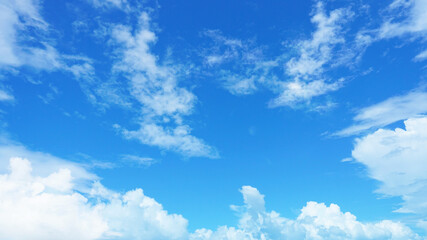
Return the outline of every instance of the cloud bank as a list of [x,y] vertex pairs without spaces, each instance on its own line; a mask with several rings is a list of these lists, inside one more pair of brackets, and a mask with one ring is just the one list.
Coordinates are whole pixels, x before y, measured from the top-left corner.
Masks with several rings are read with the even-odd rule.
[[240,216],[238,227],[222,226],[215,230],[201,228],[192,233],[187,231],[188,221],[182,215],[168,213],[156,200],[145,195],[142,189],[137,189],[122,193],[115,192],[106,188],[98,181],[94,180],[86,192],[81,192],[76,189],[77,176],[68,168],[60,166],[55,170],[44,176],[34,174],[31,162],[25,158],[14,157],[9,160],[9,171],[0,176],[0,235],[10,240],[21,239],[112,239],[190,239],[194,240],[221,239],[237,240],[248,239],[383,239],[422,239],[402,223],[386,220],[374,223],[364,223],[357,221],[356,217],[348,212],[342,212],[338,205],[332,204],[328,206],[322,203],[308,202],[296,219],[289,219],[282,217],[276,211],[266,211],[264,197],[257,189],[250,186],[243,186],[240,190],[244,200],[244,206],[230,206]]

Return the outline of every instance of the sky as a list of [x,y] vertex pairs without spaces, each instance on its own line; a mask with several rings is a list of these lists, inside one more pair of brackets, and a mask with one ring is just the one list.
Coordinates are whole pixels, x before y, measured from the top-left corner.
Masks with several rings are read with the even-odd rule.
[[0,0],[0,239],[133,239],[246,240],[305,239],[309,240],[334,239],[427,239],[427,0],[398,0],[376,1],[360,0],[238,1],[86,0]]

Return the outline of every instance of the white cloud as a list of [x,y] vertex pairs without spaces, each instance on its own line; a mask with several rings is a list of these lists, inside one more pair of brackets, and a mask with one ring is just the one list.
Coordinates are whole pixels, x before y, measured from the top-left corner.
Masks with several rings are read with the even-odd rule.
[[[312,98],[337,90],[343,85],[343,79],[331,80],[324,74],[330,69],[348,63],[358,55],[354,52],[358,52],[362,49],[359,45],[353,49],[346,46],[344,26],[355,14],[347,8],[337,9],[327,13],[324,8],[323,3],[319,1],[315,7],[311,21],[315,26],[315,30],[309,39],[298,40],[289,44],[289,52],[280,54],[271,60],[264,59],[263,52],[264,47],[257,47],[253,41],[244,41],[223,36],[220,31],[209,30],[203,33],[213,39],[214,44],[206,53],[202,53],[205,62],[209,69],[216,67],[221,67],[214,76],[218,78],[229,92],[236,95],[252,94],[263,86],[280,95],[269,103],[270,107],[277,107],[284,106],[293,107],[305,103],[309,103]],[[278,76],[278,72],[285,72],[285,76]]]
[[[264,58],[261,47],[256,47],[253,41],[243,41],[239,39],[230,38],[225,36],[218,30],[210,30],[203,32],[203,35],[208,37],[213,40],[214,45],[207,49],[204,49],[202,54],[204,58],[204,61],[210,70],[213,68],[220,68],[216,72],[215,76],[231,94],[238,95],[246,95],[254,93],[258,89],[258,85],[263,84],[267,79],[272,78],[270,71],[270,69],[278,65],[278,61],[266,61]],[[230,70],[224,70],[225,65]]]
[[[87,199],[77,193],[69,192],[70,182],[70,172],[66,168],[53,173],[46,178],[34,177],[31,174],[31,166],[29,161],[19,158],[11,158],[10,163],[10,174],[0,175],[0,212],[2,217],[0,217],[0,234],[3,238],[10,239],[55,239],[59,238],[64,239],[95,239],[100,237],[107,229],[107,225],[102,219],[97,209],[92,207],[87,203]],[[51,185],[53,178],[62,180]]]
[[348,9],[336,9],[330,12],[328,16],[325,11],[322,2],[318,2],[316,8],[316,13],[311,17],[311,22],[316,25],[316,30],[312,35],[311,39],[298,42],[296,46],[299,56],[291,59],[286,63],[286,70],[290,76],[294,76],[299,79],[308,79],[315,75],[322,74],[324,65],[331,61],[336,45],[343,44],[345,43],[345,38],[343,37],[342,26],[345,23],[352,17],[353,13]]
[[97,176],[91,173],[86,170],[87,165],[72,162],[53,156],[49,154],[38,151],[33,151],[28,149],[24,146],[18,143],[11,141],[4,137],[0,137],[0,172],[6,172],[9,166],[8,159],[15,157],[27,158],[32,160],[32,169],[35,174],[42,177],[46,177],[53,172],[59,169],[68,169],[73,172],[74,179],[75,185],[75,189],[84,192],[88,191],[88,185],[90,182],[98,180]]
[[382,25],[379,30],[379,38],[385,38],[398,37],[410,34],[415,36],[419,36],[424,38],[427,37],[427,2],[424,0],[394,0],[389,6],[387,10],[391,13],[390,14]]
[[153,199],[144,195],[141,189],[129,191],[123,195],[104,188],[99,182],[94,182],[89,193],[82,193],[76,190],[74,183],[77,179],[73,174],[74,172],[67,168],[60,168],[45,177],[36,176],[32,174],[32,166],[28,160],[20,158],[10,158],[9,173],[0,175],[0,235],[7,239],[83,239],[184,239],[187,234],[187,220],[179,215],[167,213],[160,204]]
[[423,51],[416,56],[415,56],[414,60],[417,61],[421,61],[427,59],[427,50],[425,50]]
[[142,166],[150,166],[156,163],[157,162],[155,159],[148,157],[142,157],[134,155],[126,154],[121,156],[123,161],[131,163]]
[[127,0],[88,0],[89,2],[93,4],[93,6],[100,8],[106,8],[115,7],[124,10],[128,10],[129,8],[129,6]]
[[344,37],[343,26],[353,16],[353,12],[346,8],[336,9],[327,14],[325,10],[322,2],[318,2],[315,9],[315,14],[311,17],[311,22],[316,25],[316,29],[309,40],[302,40],[292,44],[299,55],[292,58],[285,63],[285,69],[287,74],[292,80],[288,82],[280,83],[282,91],[278,98],[271,101],[270,106],[274,107],[283,106],[293,106],[301,102],[305,102],[309,101],[314,97],[319,96],[338,89],[342,86],[343,79],[332,81],[328,80],[323,74],[326,69],[343,64],[355,55],[351,51],[343,54],[347,56],[338,56],[346,41]]
[[148,145],[155,146],[166,149],[175,151],[189,157],[208,157],[215,158],[219,157],[219,156],[215,149],[207,145],[201,140],[191,135],[191,128],[186,125],[180,125],[175,128],[169,128],[160,126],[153,123],[142,123],[140,129],[133,131],[123,130],[122,132],[125,137],[131,139],[138,139],[143,143]]
[[[19,71],[21,67],[29,67],[34,70],[51,71],[61,71],[73,74],[82,87],[83,91],[89,96],[91,91],[87,84],[92,80],[94,71],[91,65],[91,60],[85,57],[62,54],[55,47],[48,35],[52,32],[48,23],[44,21],[40,13],[42,1],[37,0],[5,0],[0,2],[0,12],[2,13],[0,17],[0,70],[15,73]],[[0,96],[4,99],[12,100],[14,98],[10,95],[6,95],[3,91]],[[49,98],[45,98],[44,101],[49,102]]]
[[283,91],[279,96],[271,101],[270,102],[269,107],[288,106],[293,106],[302,100],[309,101],[312,97],[322,95],[328,92],[333,91],[339,89],[342,85],[343,80],[331,83],[327,83],[322,80],[318,80],[307,82],[297,80],[292,82],[285,82],[281,84]]
[[[28,27],[35,27],[37,30],[46,31],[47,25],[40,16],[38,11],[39,5],[38,7],[39,2],[34,0],[16,0],[18,1],[5,0],[0,3],[0,9],[2,13],[0,21],[0,64],[4,66],[20,66],[24,64],[34,64],[30,60],[34,57],[38,56],[41,57],[51,55],[53,52],[41,49],[29,47],[21,47],[18,41],[18,32],[26,29]],[[53,60],[48,58],[46,59],[41,59],[41,61],[46,60]],[[56,60],[52,61],[55,65]]]
[[427,117],[421,117],[417,118],[410,118],[404,122],[406,129],[397,128],[394,130],[380,129],[373,133],[356,140],[356,144],[352,153],[353,158],[358,162],[366,166],[369,176],[381,183],[380,188],[376,191],[385,195],[402,197],[403,201],[402,207],[396,211],[403,212],[410,212],[418,214],[422,216],[427,216],[427,177],[426,173],[427,171]]
[[[377,34],[370,40],[379,40],[397,37],[406,37],[411,41],[417,38],[421,38],[424,42],[427,38],[427,2],[424,0],[395,0],[385,9],[387,14],[383,23],[378,29],[374,31]],[[426,51],[425,51],[418,54],[415,58],[416,61],[425,60]]]
[[190,134],[191,130],[189,126],[183,124],[183,117],[192,113],[197,97],[185,88],[178,86],[178,73],[180,69],[177,65],[163,64],[159,64],[157,56],[151,53],[150,46],[155,43],[157,38],[154,32],[150,31],[150,18],[148,14],[143,12],[140,16],[137,28],[133,31],[130,27],[122,25],[118,25],[113,28],[111,34],[114,44],[117,48],[118,57],[119,61],[114,65],[113,70],[115,73],[129,80],[129,91],[132,97],[140,104],[141,112],[140,129],[136,130],[121,130],[125,137],[137,139],[145,144],[175,151],[187,156],[212,157],[218,157],[216,151],[201,140],[195,137]]
[[385,126],[395,122],[418,116],[421,114],[427,113],[427,93],[420,90],[416,90],[404,95],[392,97],[384,101],[368,107],[358,110],[357,114],[354,118],[355,124],[336,133],[334,135],[346,136],[360,133],[367,130]]
[[40,13],[41,3],[39,0],[5,0],[0,2],[0,10],[2,13],[0,17],[0,69],[10,70],[10,68],[18,68],[24,66],[28,66],[35,69],[47,71],[60,70],[72,73],[78,79],[91,75],[93,70],[90,64],[90,59],[62,54],[52,45],[47,37],[50,33],[49,26],[43,19]]
[[8,92],[4,90],[0,89],[0,101],[12,101],[14,100],[14,96]]
[[407,227],[401,223],[386,220],[375,223],[364,223],[357,221],[356,217],[348,212],[342,212],[338,205],[334,204],[327,206],[322,203],[312,202],[308,202],[306,206],[301,209],[301,212],[295,220],[288,219],[280,216],[277,212],[273,211],[269,212],[265,210],[264,195],[260,194],[257,189],[249,186],[245,186],[240,190],[244,199],[244,205],[239,207],[233,206],[231,207],[241,214],[238,228],[223,226],[214,231],[206,229],[197,229],[190,237],[191,240],[203,240],[207,239],[212,240],[220,239],[237,240],[245,239],[249,240],[258,239],[266,240],[271,239],[308,239],[312,240],[331,239],[395,239],[421,239]]

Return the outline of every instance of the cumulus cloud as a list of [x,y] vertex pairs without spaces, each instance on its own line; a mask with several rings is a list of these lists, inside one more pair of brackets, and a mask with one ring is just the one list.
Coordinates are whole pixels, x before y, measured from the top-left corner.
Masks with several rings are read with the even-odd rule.
[[401,223],[386,220],[375,223],[364,223],[357,221],[356,217],[348,212],[342,212],[339,206],[335,204],[325,205],[324,203],[308,202],[306,206],[302,208],[298,217],[294,220],[281,217],[280,214],[274,211],[266,211],[264,197],[257,189],[250,186],[243,186],[240,190],[244,199],[244,206],[231,206],[241,215],[238,227],[233,227],[221,226],[215,231],[207,229],[199,229],[190,235],[190,239],[195,240],[203,240],[208,239],[212,240],[221,239],[236,240],[245,239],[249,240],[256,239],[261,239],[265,240],[272,239],[315,239],[319,240],[324,239],[373,239],[421,239],[418,235],[414,233],[407,227]]
[[42,177],[46,177],[59,169],[68,169],[73,173],[74,179],[74,188],[79,191],[86,192],[90,183],[90,182],[98,180],[98,177],[94,174],[86,170],[89,166],[86,164],[82,164],[65,160],[44,152],[30,150],[21,144],[12,141],[4,137],[0,137],[0,172],[6,172],[9,168],[9,159],[17,156],[24,158],[31,159],[32,163],[32,172],[38,176]]
[[356,115],[353,120],[356,122],[352,125],[334,134],[336,135],[341,136],[347,136],[357,134],[370,129],[386,126],[392,123],[414,117],[427,113],[427,92],[420,90],[416,90],[404,95],[392,97],[374,105],[358,110]]
[[160,204],[152,198],[145,196],[141,189],[129,191],[124,194],[117,193],[107,189],[98,182],[94,182],[88,193],[82,193],[75,188],[75,182],[77,178],[69,168],[60,168],[45,177],[34,175],[30,161],[22,158],[10,158],[9,173],[0,175],[0,235],[4,238],[13,240],[18,239],[121,239],[185,239],[187,232],[187,220],[179,215],[167,213]]
[[138,102],[141,109],[141,115],[140,128],[136,130],[129,130],[120,128],[123,135],[127,138],[137,139],[144,144],[155,146],[165,149],[176,151],[186,156],[195,157],[217,157],[218,155],[214,149],[199,139],[191,135],[191,128],[187,125],[183,124],[183,117],[192,113],[197,98],[194,94],[185,88],[178,85],[178,78],[179,67],[175,65],[166,64],[160,64],[157,57],[150,50],[150,46],[156,42],[157,38],[154,32],[150,30],[150,18],[148,14],[144,12],[140,15],[137,28],[133,29],[128,26],[122,25],[115,25],[111,32],[112,41],[117,49],[118,60],[114,66],[113,71],[120,76],[126,78],[129,82],[129,91],[134,100]]
[[397,128],[394,130],[384,129],[380,129],[373,133],[357,139],[352,154],[353,158],[358,162],[366,166],[368,174],[371,178],[378,180],[381,184],[377,192],[390,196],[397,196],[402,198],[403,202],[402,207],[397,210],[399,212],[415,213],[425,217],[427,213],[427,177],[426,173],[427,169],[427,148],[425,147],[427,143],[427,117],[421,117],[417,118],[410,118],[404,122],[406,129]]

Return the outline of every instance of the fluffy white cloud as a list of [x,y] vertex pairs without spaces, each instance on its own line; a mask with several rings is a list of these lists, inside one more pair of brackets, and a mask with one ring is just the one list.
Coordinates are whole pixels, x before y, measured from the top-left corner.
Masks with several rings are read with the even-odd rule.
[[193,110],[196,100],[196,96],[185,88],[178,86],[178,82],[177,78],[179,67],[168,64],[159,64],[157,58],[150,50],[150,46],[156,42],[156,36],[154,32],[150,30],[150,18],[148,14],[144,12],[140,15],[137,28],[133,30],[129,26],[119,25],[115,26],[111,33],[112,39],[117,48],[118,60],[112,69],[115,73],[129,80],[129,91],[132,97],[140,104],[141,110],[141,114],[140,129],[136,130],[121,129],[123,135],[127,138],[137,139],[145,144],[179,152],[186,156],[197,157],[217,157],[218,155],[214,149],[206,144],[201,140],[191,135],[191,128],[187,125],[183,124],[183,117],[190,114]]
[[239,207],[231,206],[241,214],[238,228],[223,226],[214,231],[207,229],[200,229],[191,234],[190,239],[195,240],[203,240],[207,239],[214,240],[218,239],[238,240],[245,239],[249,240],[260,239],[264,240],[273,239],[311,239],[315,240],[326,239],[402,239],[422,239],[402,223],[385,220],[375,223],[364,223],[357,221],[356,217],[348,212],[342,212],[338,205],[332,204],[329,207],[322,203],[308,202],[306,206],[302,208],[298,217],[294,220],[281,217],[278,213],[273,211],[269,212],[265,210],[264,196],[255,188],[249,186],[245,186],[240,190],[244,199],[244,205]]
[[374,128],[382,127],[398,121],[418,116],[427,112],[427,93],[423,91],[417,90],[404,95],[392,97],[384,101],[368,107],[358,110],[357,114],[354,118],[355,124],[336,133],[334,135],[346,136],[356,134]]
[[380,129],[373,133],[361,138],[357,139],[352,155],[356,161],[366,166],[369,176],[381,183],[380,187],[377,192],[391,196],[398,196],[402,197],[403,201],[402,207],[396,211],[401,212],[410,212],[426,216],[427,212],[427,174],[426,176],[427,168],[427,117],[420,117],[418,118],[410,118],[404,122],[406,129],[397,128],[394,130]]
[[33,151],[18,143],[11,141],[4,137],[0,137],[0,172],[6,172],[9,167],[9,159],[17,156],[24,158],[31,159],[32,163],[32,170],[35,175],[42,177],[46,177],[59,169],[68,169],[73,173],[74,181],[74,188],[79,191],[86,192],[88,191],[88,187],[90,182],[98,180],[98,177],[85,169],[90,166],[87,165],[71,162],[51,155],[43,152]]
[[76,190],[75,184],[76,178],[71,170],[67,168],[60,168],[45,177],[33,175],[31,163],[27,159],[17,158],[10,158],[9,173],[0,175],[0,235],[6,239],[88,239],[184,239],[187,234],[187,220],[179,215],[167,213],[160,204],[153,199],[144,195],[141,189],[130,191],[122,195],[111,191],[105,188],[98,182],[94,182],[89,192],[85,193]]

